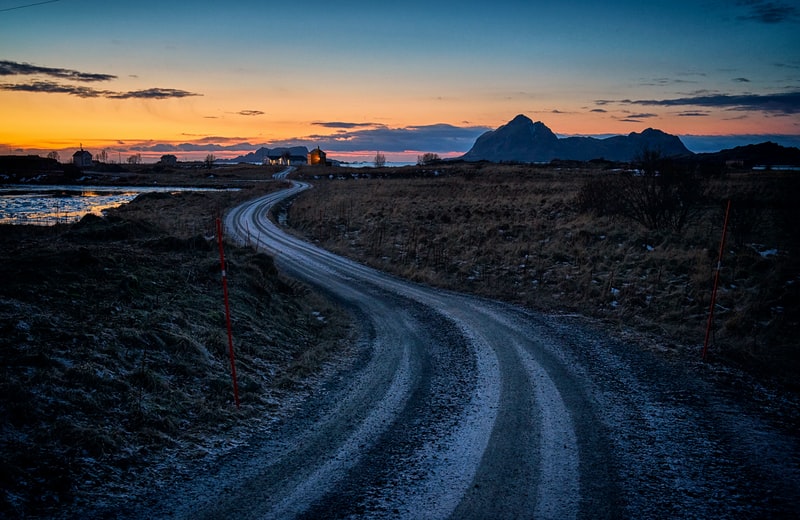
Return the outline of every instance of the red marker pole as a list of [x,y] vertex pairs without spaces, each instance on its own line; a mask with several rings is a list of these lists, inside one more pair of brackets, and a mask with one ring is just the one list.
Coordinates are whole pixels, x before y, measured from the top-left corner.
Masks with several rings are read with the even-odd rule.
[[219,248],[221,269],[223,290],[227,330],[230,361],[234,395],[234,398],[237,409],[240,407],[234,352],[232,338],[232,332],[229,301],[227,283],[226,267],[223,247],[222,226],[221,220],[218,216],[216,220],[216,226]]
[[714,280],[707,326],[702,354],[702,360],[707,361],[707,353],[711,329],[713,320],[716,298],[725,243],[727,230],[729,213],[731,205],[731,200],[729,199],[727,203],[724,220],[724,224],[719,253]]

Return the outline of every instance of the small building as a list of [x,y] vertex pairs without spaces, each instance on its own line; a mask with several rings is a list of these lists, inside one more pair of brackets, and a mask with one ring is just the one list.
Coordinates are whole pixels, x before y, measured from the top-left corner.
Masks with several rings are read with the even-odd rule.
[[298,148],[275,148],[277,149],[269,150],[264,159],[264,164],[277,165],[282,165],[286,166],[293,165],[306,164],[307,159],[305,155],[297,155]]
[[92,154],[84,150],[81,146],[81,149],[73,154],[73,164],[79,168],[85,168],[93,166]]
[[165,154],[167,155],[162,155],[159,161],[159,164],[166,166],[177,166],[178,161],[176,156],[171,154]]
[[319,148],[319,145],[317,148],[308,153],[308,165],[321,165],[323,166],[327,164],[326,153]]

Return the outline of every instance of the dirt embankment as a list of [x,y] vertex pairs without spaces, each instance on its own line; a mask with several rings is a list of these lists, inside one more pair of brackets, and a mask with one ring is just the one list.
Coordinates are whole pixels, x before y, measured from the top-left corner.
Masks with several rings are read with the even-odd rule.
[[249,431],[268,427],[311,383],[310,377],[344,347],[349,325],[343,313],[303,287],[280,278],[269,256],[227,244],[228,273],[241,409],[234,408],[217,244],[214,238],[214,218],[218,211],[268,190],[263,186],[257,191],[144,195],[105,218],[88,217],[76,225],[41,228],[4,226],[0,231],[0,419],[0,516],[54,516],[109,501],[127,500],[145,485],[157,487],[182,476],[189,463],[203,463],[241,443]]
[[[727,200],[733,201],[721,272],[711,355],[768,377],[778,376],[795,390],[800,361],[797,338],[800,329],[800,236],[797,231],[800,178],[790,172],[735,173],[716,177],[692,175],[689,185],[681,180],[664,188],[665,174],[650,177],[605,170],[481,164],[460,164],[392,169],[304,169],[300,172],[315,185],[291,204],[289,224],[319,245],[373,266],[421,282],[506,300],[546,311],[575,312],[599,318],[620,330],[633,328],[651,337],[646,341],[669,355],[700,356]],[[664,210],[653,203],[657,195],[677,204]],[[650,215],[632,210],[660,210]]]

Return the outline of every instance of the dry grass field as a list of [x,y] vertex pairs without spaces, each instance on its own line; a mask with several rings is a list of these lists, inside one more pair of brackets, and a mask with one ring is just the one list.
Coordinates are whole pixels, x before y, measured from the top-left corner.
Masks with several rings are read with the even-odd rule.
[[476,164],[459,164],[395,169],[303,169],[300,174],[315,185],[292,203],[288,213],[290,226],[318,244],[365,263],[423,283],[506,300],[547,312],[576,312],[602,320],[616,333],[636,333],[647,343],[673,356],[700,356],[702,348],[727,199],[733,200],[710,351],[712,359],[733,363],[767,377],[776,376],[796,389],[800,355],[798,340],[800,313],[800,238],[798,231],[800,180],[796,174],[775,172],[738,173],[696,178],[684,191],[685,208],[680,209],[684,223],[653,228],[608,208],[629,195],[617,183],[620,179],[639,182],[634,176],[596,168],[569,168]]
[[[315,372],[346,357],[347,317],[330,302],[279,276],[269,256],[227,244],[228,269],[242,408],[237,411],[232,404],[218,253],[213,237],[215,214],[282,185],[266,181],[273,169],[239,166],[192,171],[155,170],[144,165],[137,171],[103,174],[87,183],[236,186],[242,191],[145,195],[102,218],[88,217],[77,224],[49,228],[2,226],[0,233],[0,417],[1,516],[45,516],[77,506],[125,499],[147,485],[164,486],[188,471],[189,463],[210,460],[242,441],[255,428],[265,428],[313,384]],[[733,201],[711,349],[712,361],[735,364],[797,392],[800,289],[799,177],[781,172],[736,173],[706,178],[692,187],[684,222],[653,228],[621,210],[616,203],[632,196],[619,173],[596,167],[588,169],[458,164],[394,169],[301,168],[299,175],[315,185],[289,205],[288,224],[319,245],[419,282],[506,300],[549,313],[579,313],[604,322],[610,332],[630,337],[632,345],[654,348],[675,359],[700,357],[726,201]]]
[[310,387],[312,375],[341,354],[348,331],[348,320],[336,307],[297,284],[279,277],[270,256],[227,244],[228,273],[241,409],[234,408],[214,215],[225,208],[279,186],[275,182],[237,192],[161,194],[147,194],[103,218],[89,216],[73,226],[38,227],[4,226],[0,229],[0,343],[0,489],[0,517],[50,517],[69,512],[70,508],[128,499],[145,485],[156,488],[180,477],[189,463],[210,460],[241,442],[256,429],[265,428]]

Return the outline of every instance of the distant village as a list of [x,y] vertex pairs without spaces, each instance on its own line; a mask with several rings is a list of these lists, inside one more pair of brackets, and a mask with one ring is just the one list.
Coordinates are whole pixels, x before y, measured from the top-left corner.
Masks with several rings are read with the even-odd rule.
[[[263,148],[259,150],[260,154],[255,153],[233,160],[223,160],[220,162],[259,162],[266,165],[282,165],[286,166],[309,165],[330,165],[326,153],[318,147],[310,151],[303,147],[294,147],[290,148],[279,148],[271,149]],[[92,154],[82,147],[72,155],[72,164],[80,169],[90,168],[96,164]],[[170,167],[177,167],[179,163],[177,156],[173,154],[166,154],[161,156],[157,164]],[[209,166],[218,160],[209,154],[204,162]],[[132,156],[128,162],[136,164],[142,161],[140,157]],[[253,161],[251,156],[260,157],[259,161]],[[98,162],[105,162],[103,159]]]
[[[57,151],[51,152],[44,157],[37,155],[0,155],[0,184],[21,183],[63,182],[73,180],[84,180],[95,174],[116,174],[128,171],[128,167],[142,164],[141,153],[128,156],[125,162],[121,156],[116,160],[110,159],[107,151],[103,150],[95,155],[82,146],[63,162]],[[209,153],[204,160],[179,161],[175,154],[163,154],[158,161],[147,165],[147,169],[158,172],[170,169],[191,170],[210,169],[217,166],[240,164],[290,166],[340,166],[341,162],[328,159],[326,152],[317,147],[310,151],[305,146],[269,149],[265,147],[235,158],[218,159]]]

